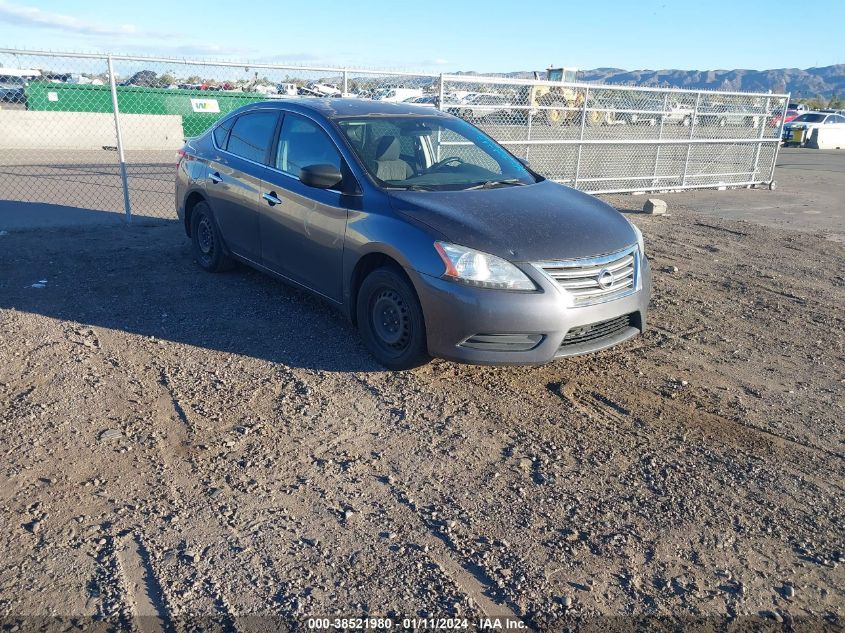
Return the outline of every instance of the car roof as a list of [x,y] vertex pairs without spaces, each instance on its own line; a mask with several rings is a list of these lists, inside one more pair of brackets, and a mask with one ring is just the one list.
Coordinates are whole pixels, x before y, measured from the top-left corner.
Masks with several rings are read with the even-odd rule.
[[297,109],[308,110],[330,119],[350,117],[393,115],[397,116],[406,115],[436,116],[449,117],[447,113],[428,107],[416,106],[412,104],[403,102],[394,103],[358,98],[293,97],[252,103],[240,110],[256,107],[281,109],[292,106]]

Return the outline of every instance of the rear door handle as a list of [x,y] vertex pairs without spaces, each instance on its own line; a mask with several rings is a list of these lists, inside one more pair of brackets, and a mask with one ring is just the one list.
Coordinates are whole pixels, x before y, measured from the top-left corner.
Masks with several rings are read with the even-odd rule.
[[218,172],[213,172],[209,177],[212,183],[216,184],[222,182],[222,178]]
[[281,204],[282,200],[278,198],[275,192],[271,192],[269,193],[265,193],[262,195],[263,199],[267,201],[270,206],[273,206],[277,204]]

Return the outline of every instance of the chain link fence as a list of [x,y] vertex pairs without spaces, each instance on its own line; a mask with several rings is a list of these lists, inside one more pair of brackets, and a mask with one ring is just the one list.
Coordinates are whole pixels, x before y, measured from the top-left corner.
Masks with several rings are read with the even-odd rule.
[[661,89],[483,77],[443,76],[441,107],[476,124],[515,154],[527,160],[533,168],[548,177],[591,193],[633,192],[763,184],[771,183],[789,95]]
[[0,199],[78,207],[152,217],[175,218],[173,193],[175,153],[186,138],[203,132],[224,114],[247,103],[280,98],[344,96],[398,102],[407,101],[451,112],[476,124],[545,176],[593,193],[752,185],[771,182],[788,95],[699,92],[457,75],[442,75],[358,69],[41,52],[0,48]]

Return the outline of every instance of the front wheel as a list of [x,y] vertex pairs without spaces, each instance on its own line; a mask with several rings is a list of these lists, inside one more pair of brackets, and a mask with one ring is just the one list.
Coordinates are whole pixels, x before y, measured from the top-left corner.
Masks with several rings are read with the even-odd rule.
[[429,361],[424,320],[422,310],[414,288],[403,274],[393,267],[382,267],[373,271],[364,279],[358,292],[356,308],[357,323],[364,344],[379,363],[391,370],[407,370],[424,364]]

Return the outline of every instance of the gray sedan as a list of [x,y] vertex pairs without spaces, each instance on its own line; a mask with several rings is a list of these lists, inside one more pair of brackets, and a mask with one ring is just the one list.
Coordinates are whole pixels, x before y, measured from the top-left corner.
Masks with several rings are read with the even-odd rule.
[[544,179],[471,124],[432,108],[350,99],[301,99],[248,105],[225,116],[205,134],[189,140],[180,152],[175,200],[199,266],[211,272],[223,271],[237,260],[313,292],[342,310],[357,326],[368,349],[381,364],[392,369],[411,369],[434,356],[470,363],[497,364],[536,364],[611,347],[644,330],[650,290],[650,271],[640,231],[616,210],[594,197]]

